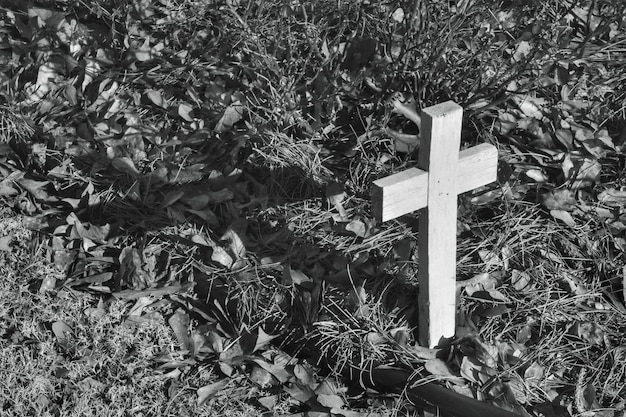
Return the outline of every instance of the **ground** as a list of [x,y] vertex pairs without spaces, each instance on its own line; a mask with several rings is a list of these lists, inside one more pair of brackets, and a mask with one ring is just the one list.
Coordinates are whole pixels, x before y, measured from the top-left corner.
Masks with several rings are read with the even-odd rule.
[[[129,0],[10,2],[0,6],[0,325],[0,403],[3,415],[97,415],[354,416],[446,415],[623,416],[626,408],[626,289],[626,85],[624,81],[626,6],[623,1],[508,2],[504,1],[315,1]],[[457,337],[430,350],[415,343],[418,212],[381,224],[371,215],[371,182],[416,165],[420,145],[419,114],[422,109],[451,99],[464,108],[462,148],[490,142],[499,152],[498,181],[459,197],[457,232]]]

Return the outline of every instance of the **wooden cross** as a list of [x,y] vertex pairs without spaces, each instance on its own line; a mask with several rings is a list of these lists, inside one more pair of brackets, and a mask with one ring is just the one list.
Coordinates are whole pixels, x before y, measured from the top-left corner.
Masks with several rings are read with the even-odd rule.
[[418,336],[421,346],[435,347],[442,338],[454,337],[455,332],[456,306],[456,255],[457,195],[497,180],[498,151],[492,144],[482,144],[459,152],[463,110],[458,104],[449,101],[422,110],[421,141],[417,167],[374,181],[372,189],[372,210],[376,220],[383,222],[422,209],[419,216],[418,254],[419,259]]

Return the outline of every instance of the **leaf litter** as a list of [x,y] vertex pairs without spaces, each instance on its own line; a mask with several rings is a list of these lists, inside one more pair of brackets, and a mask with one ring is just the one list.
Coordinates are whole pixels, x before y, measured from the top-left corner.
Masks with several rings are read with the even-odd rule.
[[[9,51],[0,111],[0,196],[9,216],[27,217],[44,242],[41,253],[58,273],[34,281],[35,292],[58,298],[68,293],[126,304],[124,326],[163,323],[172,343],[149,356],[147,363],[167,378],[169,398],[176,399],[179,381],[204,367],[212,369],[211,379],[195,386],[195,407],[217,407],[236,393],[237,383],[255,387],[237,398],[256,401],[269,412],[285,406],[279,415],[364,415],[389,412],[389,400],[395,412],[502,413],[558,415],[565,413],[624,413],[623,323],[625,286],[624,137],[619,132],[620,91],[617,67],[621,37],[609,28],[619,19],[609,6],[543,8],[531,1],[545,21],[511,4],[494,15],[488,4],[459,2],[452,10],[435,2],[422,10],[366,4],[367,14],[355,13],[351,2],[342,10],[329,3],[275,9],[251,3],[257,14],[238,3],[222,9],[198,1],[175,12],[162,4],[128,3],[125,22],[105,4],[72,8],[16,6],[6,14],[2,52]],[[497,187],[460,200],[458,291],[460,300],[457,339],[435,351],[421,347],[414,341],[416,285],[415,217],[376,226],[369,211],[369,185],[373,180],[415,164],[420,124],[418,109],[451,98],[466,106],[471,126],[463,141],[497,142],[503,163]],[[72,346],[81,330],[67,318],[48,322],[62,350],[87,363],[93,355]],[[312,15],[344,17],[339,30],[300,24]],[[0,241],[3,257],[17,254],[27,242],[4,235]],[[353,23],[386,34],[384,39],[346,34]],[[442,32],[438,22],[448,22],[458,38],[421,38],[429,31]],[[96,391],[109,389],[95,373],[77,386]],[[588,21],[595,36],[586,48],[578,21]],[[48,35],[66,49],[32,58],[48,45]],[[23,344],[23,335],[10,330],[1,340]],[[41,396],[37,410],[54,408],[53,399]],[[412,43],[420,46],[415,61],[403,49]],[[120,31],[93,29],[94,19]],[[428,30],[406,32],[408,21]],[[475,22],[469,39],[459,28]],[[64,378],[70,362],[55,367]],[[498,52],[486,61],[480,50]],[[25,85],[24,96],[15,93],[16,85]],[[276,26],[279,13],[289,24]],[[232,29],[219,29],[228,18]]]

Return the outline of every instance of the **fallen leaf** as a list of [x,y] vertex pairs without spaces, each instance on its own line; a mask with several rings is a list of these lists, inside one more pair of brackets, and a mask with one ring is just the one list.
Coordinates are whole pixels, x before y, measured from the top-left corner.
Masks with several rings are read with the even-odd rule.
[[215,397],[221,390],[225,388],[229,381],[228,379],[224,379],[208,385],[202,387],[197,390],[197,397],[198,395],[197,402],[198,406],[202,405],[209,400]]
[[[533,46],[527,40],[519,42],[515,51],[513,57],[515,61],[520,61],[528,59],[529,56],[533,49]],[[529,103],[527,103],[525,99],[521,104],[519,104],[524,113],[533,116],[531,117],[542,118],[541,108],[536,101],[542,100],[547,102],[547,100],[536,98]]]
[[225,249],[217,245],[212,247],[211,260],[217,263],[229,269],[231,268],[234,262],[232,258]]
[[308,277],[304,272],[298,270],[294,270],[288,265],[284,270],[285,279],[286,283],[290,284],[292,283],[298,285],[302,285],[306,283],[311,283],[313,282],[312,278]]
[[261,349],[267,346],[271,341],[279,336],[280,335],[269,335],[260,327],[256,330],[258,330],[258,334],[256,340],[256,341],[253,352],[259,351]]
[[294,383],[288,386],[283,386],[282,390],[288,394],[294,399],[302,403],[304,403],[315,396],[314,391],[308,386],[303,386]]
[[482,315],[484,317],[496,317],[501,316],[506,313],[510,311],[510,309],[504,305],[503,304],[499,304],[487,309]]
[[[528,325],[524,325],[519,329],[516,335],[516,342],[522,344],[528,342],[532,337],[532,327]],[[516,356],[515,357],[516,362],[518,358],[517,356]]]
[[151,39],[149,35],[144,41],[144,43],[138,48],[129,50],[129,54],[134,56],[138,61],[142,62],[150,60],[156,58],[160,55],[160,52],[165,46],[163,42],[160,42],[151,47],[150,42]]
[[382,415],[378,414],[375,414],[367,412],[360,412],[349,410],[337,408],[331,408],[331,416],[335,416],[336,415],[346,417],[379,417]]
[[384,344],[388,342],[388,339],[384,337],[384,336],[377,332],[369,332],[366,336],[366,338],[367,342],[374,346]]
[[67,285],[71,287],[78,286],[86,284],[102,284],[112,279],[114,275],[112,272],[104,272],[102,273],[98,273],[84,277],[67,283]]
[[460,380],[460,378],[452,373],[446,363],[440,359],[437,358],[428,360],[424,364],[424,368],[430,373],[434,376],[440,379],[449,380]]
[[534,285],[531,278],[529,274],[523,271],[520,271],[514,268],[511,273],[511,282],[513,286],[516,290],[521,292],[526,293],[534,289]]
[[527,383],[531,383],[535,386],[538,386],[539,382],[543,379],[545,372],[545,368],[536,362],[533,362],[524,372],[524,377]]
[[122,250],[119,256],[119,273],[122,282],[126,284],[130,289],[137,290],[143,290],[148,288],[154,279],[153,275],[143,270],[142,265],[142,255],[137,248],[125,246]]
[[6,236],[0,237],[0,250],[3,251],[7,252],[11,252],[13,249],[11,245],[13,238],[12,236],[8,235]]
[[515,399],[518,403],[523,404],[527,403],[528,400],[527,389],[524,383],[517,378],[508,381],[504,383],[504,386],[508,388]]
[[146,93],[147,97],[156,105],[163,108],[167,108],[167,103],[163,97],[158,91],[151,89],[150,89],[146,91]]
[[60,24],[65,18],[65,13],[59,12],[52,9],[48,9],[37,7],[28,7],[28,13],[29,17],[38,17],[44,25],[53,28],[57,28]]
[[226,131],[231,129],[234,125],[243,119],[245,108],[241,102],[237,101],[228,106],[224,111],[222,116],[216,125],[214,129],[216,133],[222,133]]
[[134,178],[138,177],[140,174],[139,170],[135,167],[134,163],[131,158],[127,157],[115,157],[111,162],[112,166],[119,171],[127,174]]
[[579,322],[574,325],[577,336],[591,344],[601,346],[604,342],[604,331],[600,326],[595,323],[591,322]]
[[305,385],[313,389],[317,382],[314,372],[308,365],[304,364],[296,364],[293,371],[296,378]]
[[280,363],[270,363],[262,359],[256,358],[252,361],[270,373],[281,383],[285,383],[293,377],[292,373],[285,369],[285,365]]
[[21,187],[30,193],[34,197],[38,200],[46,200],[49,196],[45,188],[51,182],[47,181],[37,181],[25,178],[21,178],[14,181]]
[[548,179],[547,175],[541,170],[539,169],[530,169],[524,172],[526,176],[527,176],[536,182],[541,183],[545,183]]
[[52,330],[58,340],[62,341],[66,340],[71,337],[72,333],[71,327],[65,322],[60,320],[52,323]]
[[185,194],[184,191],[180,190],[174,190],[167,192],[163,198],[163,199],[162,203],[163,207],[168,207],[172,205],[182,198]]
[[370,233],[370,228],[361,220],[356,219],[349,222],[345,227],[346,230],[352,232],[358,237],[364,238],[369,237]]
[[345,405],[345,403],[342,397],[338,395],[334,394],[317,394],[317,401],[323,406],[330,408],[339,408],[339,409]]
[[224,362],[220,361],[219,364],[220,371],[225,375],[229,377],[230,377],[234,376],[236,371],[234,367]]
[[421,117],[418,111],[415,99],[412,97],[405,96],[403,93],[395,92],[390,98],[389,102],[394,112],[402,115],[411,121],[419,128],[421,128]]
[[568,211],[562,210],[551,210],[550,213],[554,218],[562,221],[567,225],[571,227],[576,227],[576,222],[572,216]]
[[56,285],[56,278],[53,276],[45,276],[42,281],[41,285],[38,291],[40,293],[46,293],[55,289]]
[[540,195],[540,200],[543,205],[550,210],[556,210],[573,211],[576,206],[576,201],[575,196],[573,191],[568,189],[555,189],[544,193]]
[[12,181],[8,179],[3,179],[5,180],[0,181],[0,197],[8,197],[13,196],[19,194],[19,191],[12,186]]
[[143,312],[144,308],[150,305],[154,302],[150,297],[139,297],[133,306],[130,310],[128,314],[128,316],[141,316]]
[[422,346],[416,345],[410,345],[405,348],[413,355],[420,359],[426,360],[435,359],[441,350],[437,349],[430,349]]
[[257,400],[262,406],[271,411],[273,411],[278,401],[278,397],[275,395],[271,395],[273,396],[269,396],[257,398]]
[[569,130],[563,129],[559,129],[555,131],[555,136],[558,141],[568,150],[572,150],[574,148],[573,141],[573,136],[571,131]]
[[507,135],[509,132],[517,127],[517,117],[510,113],[507,112],[499,114],[499,115],[494,124],[495,129],[502,135]]
[[575,190],[595,184],[598,180],[603,167],[598,160],[594,158],[588,158],[576,156],[569,153],[565,155],[562,163],[561,168],[571,188]]
[[356,37],[351,40],[346,52],[344,61],[341,66],[342,69],[347,69],[351,71],[356,71],[360,69],[372,59],[376,53],[377,45],[376,39],[364,37],[365,38]]
[[405,15],[404,10],[401,8],[397,8],[392,14],[392,16],[391,16],[393,20],[399,23],[401,23],[404,21]]
[[209,196],[206,194],[196,194],[192,195],[186,195],[180,200],[189,206],[193,210],[198,211],[203,209],[209,202]]
[[220,240],[227,242],[231,253],[235,259],[243,259],[246,255],[246,248],[240,236],[245,236],[245,229],[238,232],[234,229],[239,229],[235,225],[231,225],[227,230],[221,237]]
[[589,383],[576,387],[576,404],[579,411],[583,412],[587,412],[593,410],[599,409],[600,405],[597,399],[596,392],[595,388],[590,381]]
[[347,198],[347,194],[344,189],[344,186],[340,183],[334,181],[327,184],[325,191],[326,196],[329,207],[334,207],[338,212],[340,216],[340,220],[348,218],[347,214],[343,206],[343,201]]
[[484,365],[474,358],[470,358],[466,356],[463,358],[460,370],[461,375],[467,380],[482,386],[490,381],[493,377],[497,375],[496,371]]
[[626,207],[626,190],[618,190],[614,188],[610,188],[605,190],[598,195],[598,201],[609,206],[616,207]]
[[189,315],[183,311],[179,309],[169,318],[168,322],[172,328],[179,344],[182,350],[188,351],[190,346],[190,341],[188,332],[190,321]]
[[136,299],[147,296],[158,297],[177,293],[178,292],[184,292],[194,285],[191,283],[186,283],[183,285],[177,284],[179,283],[174,283],[164,287],[146,289],[144,290],[134,290],[132,289],[115,292],[110,294],[117,298],[124,299]]
[[193,122],[193,116],[192,118],[190,114],[193,109],[191,105],[184,103],[180,103],[182,104],[179,104],[177,112],[180,117],[189,122]]
[[483,250],[479,250],[479,255],[482,261],[484,262],[487,269],[494,268],[499,268],[503,266],[503,262],[499,255],[496,251],[485,249],[481,249]]
[[278,382],[270,372],[263,368],[257,365],[253,365],[249,377],[250,380],[258,385],[263,389],[268,389],[278,384]]
[[495,300],[505,302],[509,302],[509,301],[508,297],[498,290],[494,289],[490,289],[486,291],[492,299]]

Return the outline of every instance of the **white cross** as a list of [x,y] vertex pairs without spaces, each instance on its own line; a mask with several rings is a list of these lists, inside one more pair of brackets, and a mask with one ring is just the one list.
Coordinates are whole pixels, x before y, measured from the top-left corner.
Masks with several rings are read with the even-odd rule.
[[455,333],[456,305],[456,247],[457,195],[497,180],[498,151],[492,144],[482,144],[459,152],[463,110],[458,104],[448,101],[422,110],[421,141],[417,167],[374,181],[372,189],[372,211],[377,221],[384,222],[422,208],[419,217],[418,252],[419,264],[419,295],[418,299],[419,317],[418,325],[419,341],[422,346],[435,347],[441,339],[453,337]]

